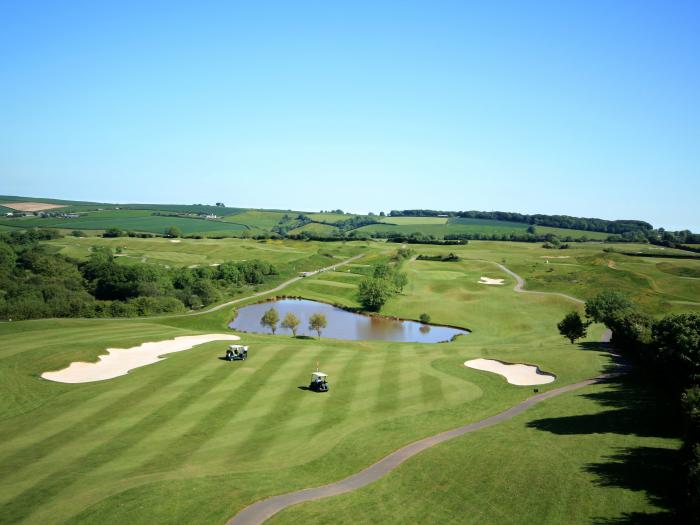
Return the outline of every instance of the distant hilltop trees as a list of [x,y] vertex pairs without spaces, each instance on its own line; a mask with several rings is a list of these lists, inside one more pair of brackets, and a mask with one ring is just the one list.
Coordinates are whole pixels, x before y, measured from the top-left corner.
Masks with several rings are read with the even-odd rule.
[[602,232],[613,234],[621,234],[631,232],[647,232],[652,230],[653,226],[645,221],[637,220],[609,220],[594,218],[586,218],[563,215],[550,215],[538,214],[532,215],[510,212],[493,211],[489,212],[479,211],[443,211],[420,209],[413,210],[391,210],[390,217],[409,217],[414,216],[429,217],[438,216],[483,219],[516,222],[534,225]]

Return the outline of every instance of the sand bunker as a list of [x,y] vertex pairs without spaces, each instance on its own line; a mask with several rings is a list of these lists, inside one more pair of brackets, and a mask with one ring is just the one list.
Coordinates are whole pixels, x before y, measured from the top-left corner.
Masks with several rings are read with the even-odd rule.
[[66,383],[82,383],[105,380],[124,375],[133,369],[160,361],[163,355],[190,349],[197,345],[219,340],[240,340],[238,336],[227,334],[205,334],[207,335],[182,336],[163,341],[144,343],[138,346],[126,349],[111,348],[107,349],[108,354],[99,356],[99,361],[95,363],[79,362],[73,362],[67,368],[57,371],[43,373],[41,377],[48,380]]
[[174,239],[169,241],[172,243],[179,243],[182,241],[178,239]]
[[469,368],[496,373],[505,377],[508,383],[521,386],[546,384],[552,382],[556,379],[552,374],[542,373],[537,366],[521,364],[509,364],[494,360],[480,358],[467,361],[463,364]]
[[20,211],[31,212],[40,211],[49,209],[62,208],[67,206],[63,204],[53,204],[37,202],[19,202],[17,203],[0,203],[4,207]]
[[500,285],[504,284],[504,279],[500,278],[495,279],[482,276],[479,281],[479,284],[496,285]]

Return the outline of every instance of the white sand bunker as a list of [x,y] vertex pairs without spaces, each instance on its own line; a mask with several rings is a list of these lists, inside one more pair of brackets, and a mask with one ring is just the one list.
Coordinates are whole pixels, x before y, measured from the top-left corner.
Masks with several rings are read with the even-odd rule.
[[178,239],[174,239],[169,241],[172,243],[179,243],[182,241]]
[[471,360],[464,362],[465,366],[478,370],[491,372],[499,374],[505,377],[508,383],[521,386],[530,385],[537,385],[550,383],[555,380],[555,376],[551,374],[543,373],[536,366],[521,364],[510,364],[494,360],[480,358]]
[[480,276],[479,284],[496,285],[501,285],[504,283],[504,279],[500,278],[496,278],[496,279],[482,276],[481,278]]
[[99,356],[99,361],[95,363],[79,362],[73,362],[67,368],[57,371],[43,373],[41,377],[48,380],[66,383],[82,383],[105,380],[128,374],[130,370],[160,361],[162,356],[166,354],[188,350],[197,345],[219,340],[240,340],[238,336],[227,334],[205,334],[207,335],[183,336],[164,341],[144,343],[138,346],[126,349],[111,348],[107,349],[108,354]]

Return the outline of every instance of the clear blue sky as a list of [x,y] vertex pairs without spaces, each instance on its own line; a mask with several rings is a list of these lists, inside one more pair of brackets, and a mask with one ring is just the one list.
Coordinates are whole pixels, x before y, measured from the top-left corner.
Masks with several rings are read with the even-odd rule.
[[472,2],[463,1],[341,2],[42,2],[7,0],[0,3],[0,194],[129,202],[223,202],[232,206],[288,208],[310,210],[337,208],[360,212],[410,208],[502,210],[650,220],[655,226],[700,231],[700,3],[690,1]]

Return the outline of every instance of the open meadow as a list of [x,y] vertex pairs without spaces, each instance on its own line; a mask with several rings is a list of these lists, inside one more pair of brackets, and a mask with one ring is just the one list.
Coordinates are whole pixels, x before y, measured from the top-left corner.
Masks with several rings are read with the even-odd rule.
[[[557,377],[540,392],[594,377],[613,366],[609,349],[598,343],[604,328],[596,324],[584,341],[572,346],[557,333],[556,324],[566,312],[583,307],[563,296],[514,292],[515,280],[496,266],[500,262],[527,279],[527,289],[590,297],[602,286],[614,286],[632,294],[650,309],[699,310],[700,279],[683,275],[698,267],[696,261],[642,257],[602,251],[607,245],[583,244],[555,251],[524,243],[473,242],[465,246],[412,245],[415,255],[456,252],[462,259],[453,263],[410,259],[402,264],[409,278],[406,288],[388,302],[382,313],[412,320],[427,312],[434,323],[465,327],[473,332],[448,343],[430,344],[348,341],[239,333],[251,350],[247,361],[232,363],[221,360],[227,344],[213,341],[107,381],[70,385],[43,380],[40,375],[78,361],[93,361],[109,347],[124,348],[183,335],[228,333],[233,306],[197,315],[108,320],[86,319],[38,320],[0,324],[0,512],[4,523],[223,523],[244,507],[266,496],[328,483],[353,474],[406,443],[501,412],[532,395],[532,388],[509,385],[501,376],[464,367],[464,360],[479,357],[534,364]],[[461,521],[500,523],[557,523],[589,523],[593,519],[612,522],[626,515],[662,516],[671,505],[653,480],[679,445],[677,428],[664,425],[663,399],[623,410],[621,404],[652,397],[633,376],[613,383],[591,386],[546,402],[508,422],[448,442],[417,456],[378,482],[358,492],[292,508],[276,516],[272,522],[292,523],[329,513],[339,524],[378,518],[387,523]],[[76,258],[88,258],[92,246],[102,245],[121,250],[120,265],[131,258],[168,266],[213,265],[225,260],[260,259],[285,267],[285,278],[363,253],[363,257],[348,265],[296,281],[278,293],[356,307],[357,283],[400,247],[390,243],[320,243],[293,241],[205,240],[62,238],[45,243],[52,249]],[[330,376],[331,392],[322,395],[303,389],[317,365]],[[503,285],[490,286],[478,283],[484,277],[505,279]],[[519,511],[523,506],[533,511],[526,519]],[[533,478],[538,480],[538,491],[531,492]]]

